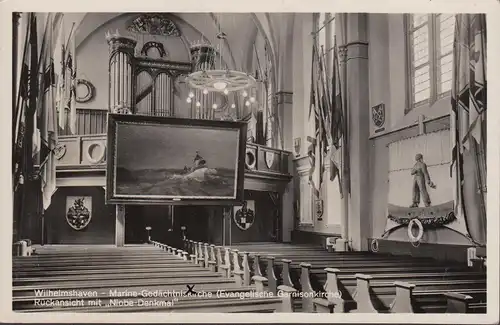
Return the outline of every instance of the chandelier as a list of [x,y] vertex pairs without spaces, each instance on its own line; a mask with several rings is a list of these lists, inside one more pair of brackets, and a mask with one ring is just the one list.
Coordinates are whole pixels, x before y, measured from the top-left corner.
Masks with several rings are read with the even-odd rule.
[[[202,37],[200,41],[195,41],[190,44],[190,51],[192,59],[193,68],[193,72],[185,77],[185,82],[191,89],[186,102],[196,104],[196,107],[205,106],[201,98],[196,94],[205,95],[214,94],[214,96],[224,96],[229,102],[229,97],[233,97],[233,104],[230,105],[233,110],[236,106],[234,101],[238,102],[237,98],[239,93],[243,97],[244,103],[247,107],[256,102],[256,98],[250,94],[257,84],[256,79],[249,73],[242,71],[231,69],[228,67],[222,56],[223,52],[223,46],[226,41],[227,36],[221,29],[219,24],[217,36],[218,45],[214,45],[208,42]],[[213,103],[211,108],[215,110],[219,109],[219,105]]]
[[[216,47],[203,41],[192,44],[190,48],[191,54],[193,59],[194,71],[186,77],[186,81],[191,88],[203,90],[205,92],[221,92],[227,95],[230,92],[239,91],[247,89],[255,86],[256,80],[252,75],[242,71],[232,70],[227,67],[222,61],[222,48],[221,44]],[[223,41],[226,37],[225,33],[220,32],[216,37]],[[219,60],[216,59],[218,55]]]

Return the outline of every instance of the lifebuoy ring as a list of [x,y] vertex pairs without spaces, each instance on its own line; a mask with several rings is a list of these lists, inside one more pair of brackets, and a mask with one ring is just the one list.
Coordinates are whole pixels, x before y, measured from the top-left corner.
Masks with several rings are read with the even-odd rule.
[[[424,233],[424,229],[422,224],[421,221],[416,218],[415,218],[411,220],[410,221],[408,225],[408,236],[410,240],[410,242],[415,243],[420,242],[421,239]],[[416,225],[418,228],[418,232],[416,236],[414,236],[412,230],[414,225]]]
[[[87,160],[93,164],[97,164],[101,162],[103,160],[106,150],[105,145],[100,142],[95,141],[90,144],[89,145],[85,153]],[[92,154],[93,150],[99,148],[102,150],[94,157]]]

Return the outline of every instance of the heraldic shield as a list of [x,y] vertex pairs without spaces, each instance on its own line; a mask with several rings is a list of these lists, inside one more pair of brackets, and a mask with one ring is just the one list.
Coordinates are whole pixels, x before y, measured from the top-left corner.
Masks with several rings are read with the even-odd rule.
[[249,229],[253,224],[255,219],[255,214],[253,209],[253,200],[249,205],[247,201],[243,201],[243,205],[241,208],[237,207],[235,209],[235,213],[233,214],[233,218],[235,223],[237,227],[244,231]]
[[385,123],[385,105],[383,104],[379,104],[379,105],[372,107],[372,119],[375,126],[379,128],[382,127]]
[[270,151],[265,151],[265,159],[266,165],[268,169],[272,169],[274,163],[275,153]]
[[76,230],[81,230],[87,227],[91,219],[91,197],[67,197],[67,208],[66,219],[70,227]]

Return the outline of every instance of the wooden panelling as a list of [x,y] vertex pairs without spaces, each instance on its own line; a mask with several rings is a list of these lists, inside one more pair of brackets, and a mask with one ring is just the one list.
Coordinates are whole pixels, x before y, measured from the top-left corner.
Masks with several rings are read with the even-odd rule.
[[62,167],[65,166],[89,166],[102,164],[105,162],[106,138],[107,138],[105,134],[95,134],[93,135],[71,136],[61,136],[59,139],[59,145],[65,146],[65,153],[58,161],[58,166]]
[[[388,253],[396,255],[410,255],[416,257],[431,257],[443,261],[453,261],[467,263],[467,248],[471,247],[473,244],[465,245],[434,243],[423,243],[416,247],[412,246],[411,242],[405,241],[401,241],[378,239],[378,252],[384,253]],[[369,247],[371,247],[372,238],[368,238]]]
[[[45,213],[45,220],[46,244],[114,244],[115,228],[114,207],[105,205],[104,191],[102,187],[90,187],[71,187],[61,188],[56,192],[52,198],[52,203]],[[92,216],[90,222],[87,227],[79,231],[72,229],[66,220],[67,206],[67,196],[88,197],[92,198],[91,210]]]
[[[107,124],[107,110],[93,109],[85,109],[77,108],[76,113],[77,113],[76,120],[76,135],[101,134],[106,132]],[[59,135],[71,135],[71,132],[67,124],[64,129],[59,128]]]
[[288,167],[291,154],[290,152],[271,148],[264,146],[252,143],[247,143],[247,148],[253,149],[255,153],[257,161],[256,163],[255,170],[268,173],[273,173],[289,175]]

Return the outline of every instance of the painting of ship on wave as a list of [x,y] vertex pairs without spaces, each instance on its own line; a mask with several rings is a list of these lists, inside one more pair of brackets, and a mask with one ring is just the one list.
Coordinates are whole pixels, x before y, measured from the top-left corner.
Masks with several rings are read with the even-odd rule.
[[216,129],[205,127],[193,127],[182,125],[168,125],[118,124],[116,131],[116,174],[115,193],[119,196],[144,196],[166,198],[211,198],[232,199],[236,196],[237,184],[238,151],[240,133],[238,129]]

